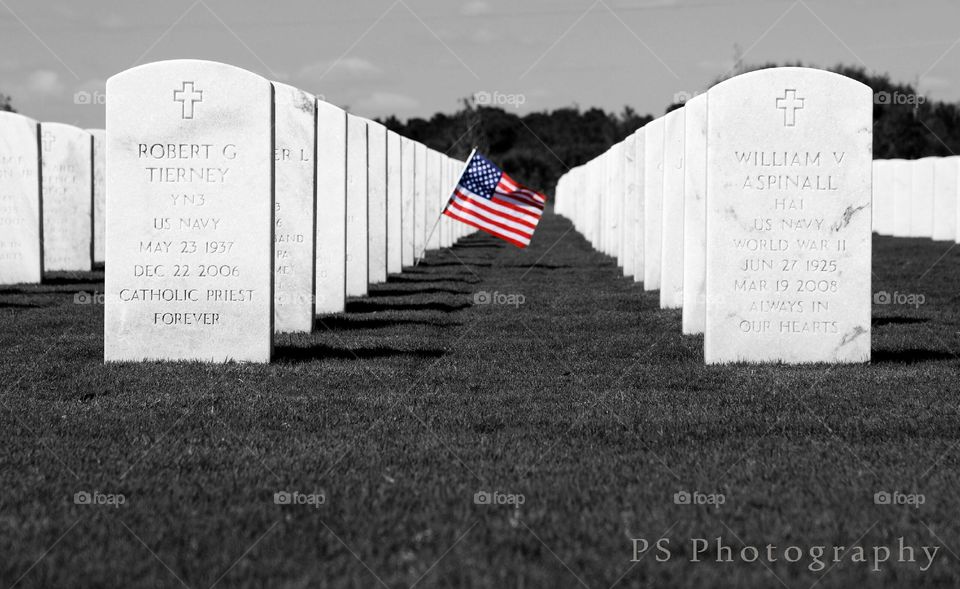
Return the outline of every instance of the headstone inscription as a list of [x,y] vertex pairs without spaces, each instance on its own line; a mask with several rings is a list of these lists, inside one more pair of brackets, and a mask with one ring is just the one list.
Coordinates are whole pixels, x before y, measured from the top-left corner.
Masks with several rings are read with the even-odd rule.
[[286,84],[274,83],[275,111],[275,293],[275,332],[280,333],[309,333],[313,327],[315,310],[316,176],[316,134],[317,130],[316,99],[313,95]]
[[45,272],[58,271],[91,271],[93,266],[93,137],[86,131],[73,126],[60,123],[40,123],[41,158],[44,255],[44,268]]

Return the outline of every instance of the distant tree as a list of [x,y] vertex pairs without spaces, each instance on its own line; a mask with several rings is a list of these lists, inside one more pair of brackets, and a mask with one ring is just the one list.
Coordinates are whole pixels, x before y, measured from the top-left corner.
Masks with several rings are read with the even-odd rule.
[[618,115],[597,108],[581,111],[577,106],[522,115],[500,108],[476,105],[471,99],[464,99],[460,110],[451,115],[437,114],[428,119],[414,118],[403,123],[393,116],[382,121],[388,128],[459,159],[465,159],[473,146],[504,168],[511,176],[533,188],[551,192],[560,175],[572,168],[586,163],[653,119],[650,115],[638,115],[633,108],[627,107]]
[[0,93],[0,111],[15,112],[17,111],[12,107],[12,100],[10,96]]

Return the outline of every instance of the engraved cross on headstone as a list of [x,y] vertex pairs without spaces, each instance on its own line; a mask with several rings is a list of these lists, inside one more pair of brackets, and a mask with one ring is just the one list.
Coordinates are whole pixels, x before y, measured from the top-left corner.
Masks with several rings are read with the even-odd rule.
[[56,138],[55,134],[49,131],[43,133],[41,138],[42,146],[43,151],[49,151],[52,147],[53,143],[55,142]]
[[797,98],[797,91],[794,89],[787,89],[783,98],[778,98],[776,102],[777,108],[784,111],[784,126],[791,127],[796,125],[796,111],[804,108],[805,98]]
[[181,90],[174,90],[174,101],[182,103],[182,119],[194,119],[194,107],[195,103],[202,102],[203,98],[203,91],[194,90],[194,82],[183,81]]

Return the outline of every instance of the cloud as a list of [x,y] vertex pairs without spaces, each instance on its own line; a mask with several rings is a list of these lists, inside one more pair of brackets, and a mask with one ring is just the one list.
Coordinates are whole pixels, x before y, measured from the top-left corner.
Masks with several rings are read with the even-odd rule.
[[929,75],[920,79],[919,86],[922,89],[927,91],[949,89],[953,87],[953,83],[952,79],[940,76]]
[[58,73],[50,70],[36,70],[28,75],[25,87],[25,90],[33,97],[44,99],[57,97],[62,95],[64,90],[64,86]]
[[697,68],[711,72],[726,72],[732,70],[736,65],[735,59],[721,59],[708,59],[702,60],[697,63]]
[[125,28],[128,24],[127,20],[124,17],[117,13],[113,12],[108,14],[102,18],[99,24],[104,28],[110,30],[117,30]]
[[491,7],[489,3],[483,0],[472,0],[462,5],[460,12],[464,16],[480,16],[488,14],[491,12]]
[[388,92],[376,92],[357,101],[355,105],[357,111],[376,115],[387,114],[393,114],[398,112],[409,111],[418,108],[420,105],[419,101],[414,98],[400,94]]
[[384,71],[368,60],[360,57],[352,57],[348,56],[337,60],[325,60],[303,66],[298,73],[298,77],[313,82],[337,80],[343,81],[358,80],[370,80],[382,77]]
[[479,27],[471,34],[470,38],[472,42],[483,45],[487,45],[492,44],[500,39],[500,36],[498,32],[485,27]]

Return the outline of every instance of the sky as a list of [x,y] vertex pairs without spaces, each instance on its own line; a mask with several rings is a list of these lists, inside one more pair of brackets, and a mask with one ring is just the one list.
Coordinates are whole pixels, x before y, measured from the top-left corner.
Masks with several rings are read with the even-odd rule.
[[10,95],[17,111],[42,121],[57,121],[89,128],[103,127],[106,78],[133,66],[167,59],[194,58],[225,62],[301,88],[370,119],[395,114],[401,119],[455,111],[467,97],[522,113],[572,106],[620,111],[627,105],[642,113],[661,114],[676,97],[700,92],[732,69],[738,51],[746,63],[797,62],[816,66],[851,65],[890,75],[896,81],[916,83],[930,99],[960,101],[960,2],[953,0],[216,0],[0,0],[0,93]]

